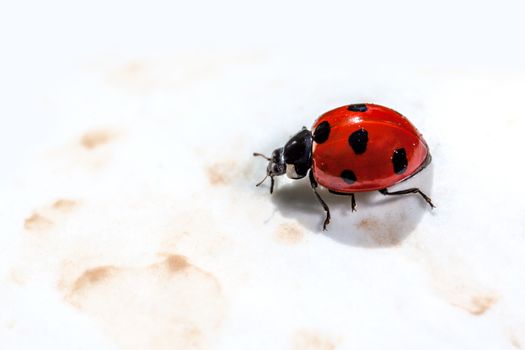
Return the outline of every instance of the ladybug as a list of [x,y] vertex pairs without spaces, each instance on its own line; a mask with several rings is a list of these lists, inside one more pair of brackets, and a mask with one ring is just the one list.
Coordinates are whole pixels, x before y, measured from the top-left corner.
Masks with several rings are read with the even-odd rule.
[[350,196],[352,212],[356,210],[355,192],[379,191],[382,195],[393,195],[418,194],[428,203],[431,208],[435,207],[430,198],[418,188],[412,188],[391,192],[387,188],[408,179],[423,170],[432,161],[428,146],[419,131],[401,114],[389,108],[374,104],[353,104],[333,109],[320,116],[314,124],[311,131],[305,127],[290,139],[283,147],[275,149],[270,158],[257,152],[252,155],[268,159],[267,176],[255,186],[261,185],[269,176],[271,181],[270,193],[273,193],[274,177],[286,174],[290,179],[300,179],[308,176],[314,193],[326,212],[323,228],[325,230],[330,221],[330,209],[317,191],[319,185],[327,188],[329,192],[338,195]]

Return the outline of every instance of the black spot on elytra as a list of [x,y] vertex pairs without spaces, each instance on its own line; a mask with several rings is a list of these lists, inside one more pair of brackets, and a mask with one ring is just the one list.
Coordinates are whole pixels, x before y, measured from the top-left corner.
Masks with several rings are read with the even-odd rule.
[[350,134],[348,141],[353,150],[356,155],[362,154],[366,151],[368,140],[368,132],[363,128],[362,128]]
[[406,152],[404,148],[400,148],[393,151],[392,160],[394,171],[396,174],[400,174],[404,172],[406,170],[408,163],[407,157],[406,156]]
[[343,170],[340,176],[347,184],[353,184],[357,179],[355,173],[351,170]]
[[329,123],[326,121],[322,121],[317,127],[314,132],[313,137],[315,142],[319,144],[323,143],[328,139],[330,132],[331,127]]
[[349,105],[347,109],[350,111],[357,112],[366,112],[368,109],[366,105],[367,104],[351,104],[353,105]]

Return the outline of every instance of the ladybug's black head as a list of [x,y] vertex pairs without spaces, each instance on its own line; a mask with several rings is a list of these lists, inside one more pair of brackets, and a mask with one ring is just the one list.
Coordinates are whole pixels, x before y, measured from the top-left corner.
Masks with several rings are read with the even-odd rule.
[[295,179],[299,179],[306,176],[312,164],[312,148],[313,138],[311,132],[304,127],[300,132],[295,135],[286,143],[284,147],[274,150],[271,158],[258,153],[254,153],[254,156],[260,156],[268,160],[267,173],[266,177],[256,185],[258,186],[264,182],[270,176],[271,182],[270,192],[273,193],[274,181],[274,176],[279,176],[285,174],[290,178]]
[[275,149],[272,153],[272,155],[267,167],[267,175],[271,177],[283,175],[286,171],[286,165],[284,161],[284,151],[283,153],[284,148],[282,146],[281,148]]
[[271,182],[270,192],[273,193],[274,183],[274,176],[283,175],[286,171],[286,165],[284,161],[284,157],[283,153],[284,147],[276,149],[272,153],[271,158],[264,155],[260,153],[253,153],[254,156],[259,156],[264,158],[269,161],[267,168],[267,173],[263,180],[259,182],[256,186],[260,185],[270,176]]

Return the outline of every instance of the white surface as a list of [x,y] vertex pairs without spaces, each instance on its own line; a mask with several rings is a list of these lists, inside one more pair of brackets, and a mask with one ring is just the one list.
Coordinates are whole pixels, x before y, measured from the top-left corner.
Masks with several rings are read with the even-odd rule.
[[[11,4],[0,12],[0,31],[5,48],[1,59],[0,150],[2,169],[0,212],[0,345],[6,349],[443,349],[509,349],[525,347],[524,281],[525,225],[521,163],[525,122],[521,105],[525,83],[520,3],[445,3],[376,2],[341,4],[199,2],[194,4],[93,2],[83,6],[57,2]],[[419,186],[431,195],[438,208],[431,213],[417,197],[388,200],[377,194],[358,195],[358,213],[350,213],[348,200],[323,193],[334,214],[328,233],[320,232],[323,214],[305,181],[279,180],[274,196],[253,185],[264,176],[265,162],[251,157],[253,151],[268,153],[328,109],[361,100],[387,105],[407,115],[425,136],[433,153],[433,165],[401,187]]]

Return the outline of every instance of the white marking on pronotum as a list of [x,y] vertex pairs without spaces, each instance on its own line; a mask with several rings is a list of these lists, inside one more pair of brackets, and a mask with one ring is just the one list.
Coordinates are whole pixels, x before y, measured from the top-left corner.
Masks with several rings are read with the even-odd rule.
[[303,177],[303,176],[298,175],[295,169],[295,168],[294,164],[286,164],[286,174],[289,178],[294,179],[299,179]]

